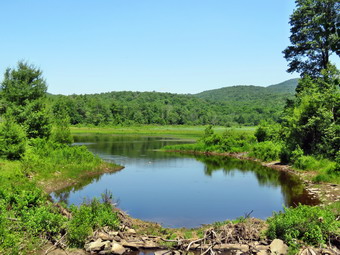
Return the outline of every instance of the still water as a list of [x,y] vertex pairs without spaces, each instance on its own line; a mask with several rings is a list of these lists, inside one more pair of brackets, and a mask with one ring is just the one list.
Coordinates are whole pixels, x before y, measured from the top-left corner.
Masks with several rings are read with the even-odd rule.
[[266,168],[256,163],[229,158],[181,155],[177,153],[170,153],[158,151],[162,146],[183,143],[188,143],[188,141],[159,137],[93,135],[75,136],[76,144],[86,146],[106,161],[112,161],[125,167],[124,169],[114,173],[106,174],[86,180],[82,184],[52,193],[52,197],[56,200],[62,200],[70,204],[80,204],[85,200],[100,196],[108,190],[112,193],[120,208],[127,212],[133,217],[148,221],[161,223],[165,227],[194,227],[228,219],[234,219],[251,212],[251,217],[264,218],[272,215],[272,212],[282,210],[283,206],[297,205],[298,203],[309,204],[317,203],[304,189],[298,179],[285,173]]

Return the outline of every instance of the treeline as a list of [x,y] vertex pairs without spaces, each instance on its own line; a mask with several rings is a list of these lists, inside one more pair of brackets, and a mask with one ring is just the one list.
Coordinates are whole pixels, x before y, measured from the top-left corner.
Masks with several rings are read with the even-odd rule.
[[[143,124],[176,125],[208,125],[206,124],[227,126],[242,125],[258,125],[262,120],[273,121],[278,121],[284,107],[285,102],[289,96],[285,94],[284,96],[273,93],[272,96],[265,99],[261,98],[260,94],[255,98],[239,101],[235,97],[235,100],[221,101],[215,101],[198,98],[193,95],[184,95],[168,93],[150,92],[115,92],[85,95],[72,95],[68,96],[56,95],[49,95],[49,103],[52,105],[58,102],[64,106],[68,113],[72,125],[120,125]],[[240,86],[239,94],[243,91]]]

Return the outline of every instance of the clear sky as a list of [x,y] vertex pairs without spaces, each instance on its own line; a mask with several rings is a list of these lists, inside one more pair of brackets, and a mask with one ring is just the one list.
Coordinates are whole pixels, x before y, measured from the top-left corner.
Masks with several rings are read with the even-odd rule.
[[6,67],[14,67],[19,60],[25,60],[41,68],[48,85],[48,92],[56,94],[79,94],[126,90],[139,91],[154,91],[180,93],[195,93],[211,89],[234,85],[257,85],[264,86],[278,83],[299,76],[286,73],[287,63],[283,57],[282,50],[289,45],[289,17],[295,7],[294,0],[122,0],[9,0],[0,2],[0,29],[1,33],[0,48],[0,63],[1,81]]

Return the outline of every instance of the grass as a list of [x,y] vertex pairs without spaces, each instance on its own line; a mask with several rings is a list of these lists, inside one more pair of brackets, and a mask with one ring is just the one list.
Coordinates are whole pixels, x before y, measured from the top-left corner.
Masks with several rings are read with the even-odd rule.
[[55,186],[58,181],[64,185],[68,182],[73,183],[85,174],[101,171],[100,167],[118,167],[103,162],[84,147],[63,145],[39,139],[31,141],[22,160],[15,161],[0,159],[0,254],[37,254],[46,241],[59,239],[63,233],[68,232],[67,239],[69,244],[76,247],[82,246],[86,238],[96,229],[105,225],[115,229],[119,225],[118,218],[112,212],[111,204],[94,200],[79,207],[71,207],[73,217],[71,221],[60,213],[57,207],[53,206],[47,193],[41,191],[42,186],[46,192],[46,183],[50,183]]
[[[127,126],[105,127],[71,127],[71,134],[112,134],[119,135],[134,134],[155,136],[160,135],[182,138],[195,139],[199,139],[203,134],[206,126],[197,126],[175,125],[167,125],[163,126],[159,125],[142,125],[138,126]],[[227,129],[237,130],[249,133],[255,133],[255,127],[240,127],[228,128],[221,126],[217,126],[213,128],[216,134],[221,134]]]

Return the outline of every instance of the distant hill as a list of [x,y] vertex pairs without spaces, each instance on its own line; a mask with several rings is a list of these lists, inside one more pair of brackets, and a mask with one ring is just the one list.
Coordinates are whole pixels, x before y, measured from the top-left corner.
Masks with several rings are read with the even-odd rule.
[[291,79],[275,85],[271,85],[267,87],[248,85],[249,86],[241,85],[228,87],[224,87],[219,89],[208,90],[194,95],[196,97],[203,99],[215,101],[238,101],[259,100],[257,99],[264,100],[270,100],[271,97],[275,97],[279,95],[282,97],[288,97],[293,95],[299,79]]
[[296,79],[291,79],[275,85],[271,85],[265,88],[268,90],[273,92],[282,93],[294,94],[298,83],[299,78],[294,78]]
[[208,125],[206,124],[231,126],[238,125],[256,125],[263,120],[272,121],[278,121],[283,110],[286,100],[293,97],[294,91],[297,83],[297,79],[293,79],[282,83],[266,87],[252,86],[236,86],[206,91],[193,95],[185,95],[168,93],[152,92],[133,92],[129,91],[119,92],[113,92],[97,94],[64,96],[60,95],[51,95],[48,97],[51,104],[62,102],[69,114],[72,125],[116,125],[147,124]]

